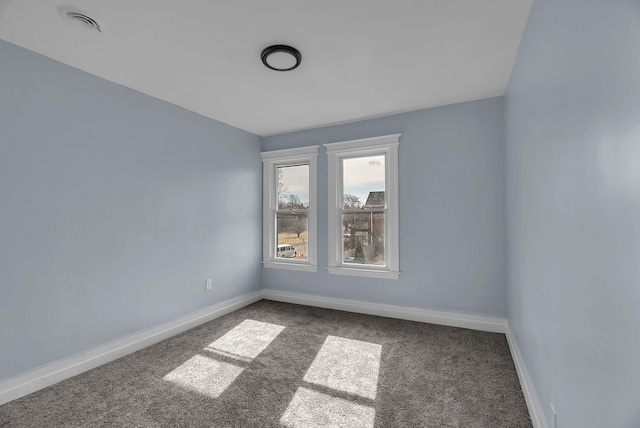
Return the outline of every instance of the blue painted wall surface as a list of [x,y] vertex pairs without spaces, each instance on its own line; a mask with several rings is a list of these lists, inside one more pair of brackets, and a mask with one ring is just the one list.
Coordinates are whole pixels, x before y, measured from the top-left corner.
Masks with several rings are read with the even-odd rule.
[[[0,379],[33,367],[173,319],[228,298],[261,289],[261,171],[259,137],[203,117],[0,41]],[[214,278],[214,290],[205,293],[205,278]]]
[[327,273],[327,158],[323,147],[319,156],[318,199],[319,269],[317,273],[298,272],[270,269],[263,269],[263,287],[270,289],[412,307],[438,309],[499,316],[506,316],[506,220],[503,98],[495,98],[473,102],[423,110],[353,123],[268,137],[262,140],[262,150],[271,150],[343,141],[402,132],[399,149],[400,247],[400,280],[386,280],[334,275]]
[[535,0],[506,97],[509,245],[509,320],[530,371],[548,422],[551,418],[549,402],[556,408],[558,428],[640,428],[640,199],[640,3],[636,0]]

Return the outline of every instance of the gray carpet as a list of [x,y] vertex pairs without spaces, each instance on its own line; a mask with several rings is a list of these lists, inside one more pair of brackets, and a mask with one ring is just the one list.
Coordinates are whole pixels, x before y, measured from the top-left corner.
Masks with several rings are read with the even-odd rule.
[[532,427],[505,335],[274,302],[263,300],[155,345],[4,405],[0,407],[0,427],[303,427],[323,426],[364,427]]

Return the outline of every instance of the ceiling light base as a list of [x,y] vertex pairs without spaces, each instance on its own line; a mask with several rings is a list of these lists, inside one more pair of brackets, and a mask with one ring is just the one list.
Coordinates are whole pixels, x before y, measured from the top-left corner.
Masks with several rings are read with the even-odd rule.
[[[302,56],[299,50],[287,45],[273,45],[266,48],[262,51],[261,58],[264,65],[269,68],[276,71],[289,71],[295,69],[300,65]],[[282,64],[279,64],[278,61],[274,61],[277,57]]]

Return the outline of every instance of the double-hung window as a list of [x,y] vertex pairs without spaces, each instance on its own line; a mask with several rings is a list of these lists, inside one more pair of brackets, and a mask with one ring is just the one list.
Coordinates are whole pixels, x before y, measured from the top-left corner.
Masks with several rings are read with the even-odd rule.
[[263,265],[268,268],[277,268],[317,272],[317,196],[316,192],[318,146],[307,147],[266,152],[262,153],[263,169]]
[[325,144],[328,159],[329,249],[329,272],[335,274],[397,279],[399,274],[398,161],[398,149],[400,133],[386,136],[328,144]]

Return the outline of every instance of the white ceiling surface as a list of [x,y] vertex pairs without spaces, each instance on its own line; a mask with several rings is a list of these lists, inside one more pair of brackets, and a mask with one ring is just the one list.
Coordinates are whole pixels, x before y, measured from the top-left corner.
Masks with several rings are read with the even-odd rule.
[[[262,136],[496,96],[504,94],[533,0],[198,0],[136,0],[82,1],[0,0],[0,38],[98,76],[217,120]],[[260,59],[262,49],[272,44],[290,44],[302,52],[302,65],[293,72],[276,72],[264,67]],[[102,26],[102,33],[79,26],[62,17],[62,11],[70,9],[88,14]]]

